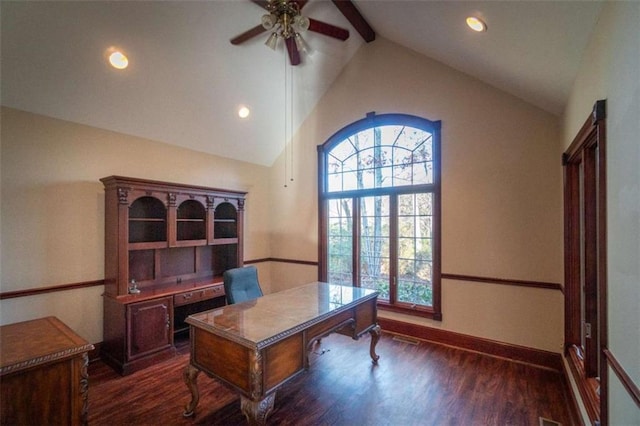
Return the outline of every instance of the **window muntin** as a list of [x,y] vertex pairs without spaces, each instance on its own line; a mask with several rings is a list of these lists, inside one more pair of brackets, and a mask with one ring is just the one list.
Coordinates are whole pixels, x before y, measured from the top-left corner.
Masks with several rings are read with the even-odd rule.
[[320,243],[319,280],[377,289],[380,293],[378,300],[381,307],[441,319],[440,304],[440,194],[439,161],[440,123],[413,116],[398,114],[377,115],[373,114],[342,129],[319,147]]

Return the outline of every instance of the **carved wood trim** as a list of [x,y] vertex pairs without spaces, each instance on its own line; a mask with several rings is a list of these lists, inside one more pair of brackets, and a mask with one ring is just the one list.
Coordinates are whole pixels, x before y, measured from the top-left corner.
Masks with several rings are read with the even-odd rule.
[[256,349],[250,353],[250,366],[249,370],[250,374],[250,395],[252,399],[256,400],[261,398],[263,393],[264,384],[263,383],[263,358],[262,353],[260,349]]
[[4,375],[16,371],[18,371],[48,363],[57,360],[67,358],[78,353],[87,352],[95,348],[91,343],[56,352],[13,364],[0,367],[0,375]]
[[89,358],[87,353],[85,352],[82,358],[82,363],[80,375],[80,391],[82,404],[81,413],[81,425],[88,425],[88,409],[89,403],[88,399],[89,379],[88,370]]

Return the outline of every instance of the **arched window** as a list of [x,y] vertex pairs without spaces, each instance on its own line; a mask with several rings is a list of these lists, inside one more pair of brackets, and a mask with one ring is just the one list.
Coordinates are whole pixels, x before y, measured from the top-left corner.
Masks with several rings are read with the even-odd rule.
[[366,117],[343,128],[318,147],[319,165],[319,234],[320,238],[319,269],[320,280],[375,289],[380,292],[379,307],[427,316],[440,320],[440,122],[403,114],[383,114],[368,113]]

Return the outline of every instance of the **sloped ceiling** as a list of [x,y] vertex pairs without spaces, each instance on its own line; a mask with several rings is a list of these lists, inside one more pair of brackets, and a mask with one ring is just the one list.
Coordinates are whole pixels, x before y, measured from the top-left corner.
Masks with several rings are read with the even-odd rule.
[[[265,47],[266,33],[239,46],[229,44],[231,38],[258,24],[264,10],[247,0],[197,2],[185,1],[85,1],[1,2],[1,105],[150,139],[226,157],[270,166],[283,149],[284,142],[305,118],[364,41],[330,1],[311,0],[302,11],[307,16],[349,29],[351,37],[343,42],[314,33],[304,34],[312,54],[304,55],[300,67],[288,68],[282,45],[276,53]],[[561,114],[602,3],[590,1],[472,1],[416,1],[354,0],[356,6],[378,35],[449,65],[557,115]],[[105,53],[109,47],[119,47],[129,55],[130,67],[118,72],[106,64]],[[484,33],[473,33],[465,27],[464,18],[472,14],[483,17],[490,29]],[[237,118],[238,105],[248,105],[252,112],[248,119]],[[293,121],[285,113],[293,99]]]

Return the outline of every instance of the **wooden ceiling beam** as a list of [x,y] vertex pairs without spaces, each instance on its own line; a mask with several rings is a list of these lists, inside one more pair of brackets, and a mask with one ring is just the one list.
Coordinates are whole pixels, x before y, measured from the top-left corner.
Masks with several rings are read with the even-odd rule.
[[332,0],[338,9],[348,20],[367,43],[375,40],[375,32],[355,6],[351,0]]

